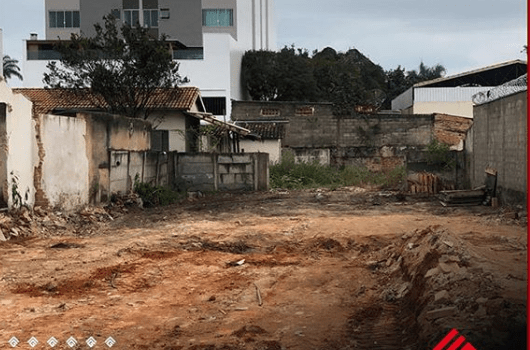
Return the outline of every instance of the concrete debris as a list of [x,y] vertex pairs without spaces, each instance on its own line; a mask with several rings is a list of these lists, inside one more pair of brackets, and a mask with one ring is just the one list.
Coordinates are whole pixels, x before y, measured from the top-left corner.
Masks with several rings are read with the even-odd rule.
[[47,209],[37,206],[30,210],[25,207],[15,210],[0,213],[0,241],[6,241],[17,237],[21,238],[38,236],[47,238],[53,236],[63,235],[63,231],[70,231],[77,235],[82,236],[95,234],[100,231],[99,227],[100,225],[113,220],[127,211],[126,206],[128,201],[133,201],[135,197],[130,195],[124,200],[118,199],[114,202],[108,204],[104,207],[85,207],[76,212],[60,212]]
[[426,317],[431,320],[435,319],[452,316],[456,314],[457,308],[457,307],[452,306],[450,307],[446,307],[434,310],[428,311],[427,310]]
[[238,261],[228,262],[227,265],[232,266],[240,266],[244,264],[245,263],[245,259],[242,259]]
[[424,277],[427,278],[437,275],[440,271],[438,267],[434,268],[433,268],[429,270],[428,270]]
[[450,295],[448,291],[447,290],[444,290],[437,292],[434,297],[434,301],[437,302],[444,302],[450,300]]
[[412,285],[408,282],[406,282],[398,289],[397,294],[398,298],[403,298],[406,293],[408,292]]
[[463,190],[445,191],[441,191],[439,195],[440,200],[442,205],[447,206],[474,206],[479,205],[483,202],[485,195],[484,190],[479,189],[477,190]]
[[488,300],[488,299],[483,297],[479,297],[478,299],[477,297],[476,303],[479,304],[485,304]]
[[454,245],[452,242],[447,241],[443,241],[443,243],[452,248]]
[[445,274],[452,272],[458,272],[458,270],[455,271],[455,266],[453,266],[457,264],[451,264],[451,265],[441,262],[440,261],[439,266],[440,270]]

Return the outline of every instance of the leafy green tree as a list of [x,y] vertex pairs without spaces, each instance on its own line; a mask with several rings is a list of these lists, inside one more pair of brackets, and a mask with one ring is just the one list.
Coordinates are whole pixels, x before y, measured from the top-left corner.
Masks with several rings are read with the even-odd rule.
[[418,70],[405,71],[405,69],[400,66],[393,70],[386,71],[386,87],[385,91],[387,97],[382,107],[386,109],[391,109],[391,101],[414,85],[420,82],[427,81],[443,77],[445,75],[446,71],[445,67],[440,64],[430,67],[426,66],[423,62],[421,62]]
[[8,55],[4,55],[3,58],[3,75],[6,79],[6,80],[11,78],[12,76],[16,77],[21,80],[23,80],[23,77],[20,71],[18,64],[19,60],[13,59]]
[[149,33],[149,29],[140,26],[132,27],[126,24],[119,28],[113,16],[105,16],[103,25],[95,24],[95,37],[84,37],[80,35],[72,34],[70,41],[62,42],[55,48],[61,55],[60,65],[53,61],[47,65],[49,72],[44,75],[44,82],[47,87],[67,89],[74,92],[80,96],[89,99],[97,107],[111,113],[146,119],[150,113],[148,102],[158,88],[175,88],[183,82],[187,82],[187,78],[182,78],[178,72],[179,65],[172,59],[166,35],[154,39]]
[[243,85],[247,90],[250,96],[254,100],[271,101],[314,101],[316,94],[316,83],[313,76],[309,57],[307,51],[290,47],[284,47],[280,52],[266,51],[262,50],[256,51],[247,51],[244,55],[242,61],[242,77]]
[[385,75],[383,70],[380,66],[376,65],[356,49],[352,49],[344,53],[338,53],[333,49],[328,47],[319,52],[314,52],[312,59],[315,79],[318,83],[319,90],[318,97],[319,101],[326,101],[333,102],[334,106],[334,114],[342,116],[353,114],[357,105],[368,104],[374,104],[374,92],[378,91],[382,92],[385,86]]
[[252,100],[269,101],[275,100],[278,95],[277,78],[278,80],[277,65],[277,53],[273,51],[260,50],[258,51],[246,51],[242,59],[242,81],[244,86],[247,90]]
[[277,79],[278,95],[275,100],[282,101],[316,101],[317,85],[313,75],[312,69],[308,52],[302,49],[295,49],[293,45],[290,47],[285,47],[279,52],[277,60],[278,64],[277,69]]
[[418,70],[407,71],[407,79],[411,85],[411,86],[417,83],[430,80],[436,79],[444,76],[447,70],[440,64],[434,65],[436,66],[430,67],[426,66],[423,62],[421,62]]

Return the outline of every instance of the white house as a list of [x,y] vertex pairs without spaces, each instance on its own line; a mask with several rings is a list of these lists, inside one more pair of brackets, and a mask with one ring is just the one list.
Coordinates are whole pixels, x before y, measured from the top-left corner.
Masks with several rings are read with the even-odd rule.
[[92,35],[94,22],[102,22],[103,16],[111,13],[123,23],[138,23],[150,27],[154,34],[167,34],[172,43],[174,58],[180,62],[179,72],[190,79],[190,84],[199,87],[207,110],[221,119],[228,119],[231,113],[231,100],[245,100],[247,96],[240,81],[242,56],[246,50],[275,50],[274,0],[87,0],[45,0],[46,32],[46,40],[40,40],[34,35],[24,42],[25,51],[22,66],[24,76],[23,87],[43,87],[42,77],[49,61],[59,58],[53,50],[53,45],[58,39],[67,40],[72,32]]

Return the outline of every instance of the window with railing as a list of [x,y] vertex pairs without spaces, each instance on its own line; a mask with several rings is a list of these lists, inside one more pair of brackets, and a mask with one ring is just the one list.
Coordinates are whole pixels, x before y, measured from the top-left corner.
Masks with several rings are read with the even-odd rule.
[[186,48],[184,49],[174,49],[173,52],[173,59],[189,60],[198,59],[204,59],[204,55],[203,48]]
[[202,9],[202,25],[208,27],[233,27],[233,9]]

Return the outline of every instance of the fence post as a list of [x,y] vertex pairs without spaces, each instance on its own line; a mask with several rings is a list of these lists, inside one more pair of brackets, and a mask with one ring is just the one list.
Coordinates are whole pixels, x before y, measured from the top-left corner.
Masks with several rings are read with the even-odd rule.
[[217,191],[219,187],[218,181],[219,183],[218,174],[219,173],[218,166],[218,157],[219,155],[217,153],[213,153],[211,154],[213,166],[214,185],[214,190]]
[[156,169],[155,182],[157,187],[159,184],[159,164],[160,156],[160,152],[157,152]]
[[252,154],[251,155],[253,165],[253,169],[254,175],[253,173],[254,185],[254,191],[257,191],[259,188],[259,158],[256,153]]

